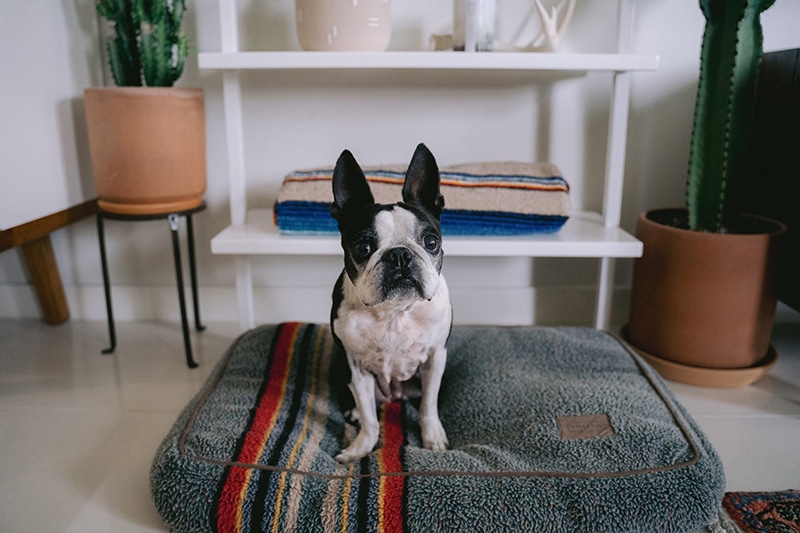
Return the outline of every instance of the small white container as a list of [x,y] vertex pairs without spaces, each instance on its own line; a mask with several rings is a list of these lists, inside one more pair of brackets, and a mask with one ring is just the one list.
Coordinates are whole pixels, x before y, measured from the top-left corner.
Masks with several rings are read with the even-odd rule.
[[491,51],[493,47],[496,13],[496,0],[454,0],[453,50],[472,52],[479,51]]
[[307,51],[383,51],[387,49],[391,38],[391,19],[390,0],[296,0],[296,26],[298,39],[301,47]]

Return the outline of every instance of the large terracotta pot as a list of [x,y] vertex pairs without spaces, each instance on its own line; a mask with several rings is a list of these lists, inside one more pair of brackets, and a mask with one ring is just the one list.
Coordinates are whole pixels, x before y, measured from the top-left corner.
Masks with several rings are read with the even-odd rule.
[[105,211],[123,214],[153,214],[173,212],[197,207],[202,203],[206,188],[205,132],[204,100],[202,89],[141,87],[109,87],[85,89],[85,106],[94,181],[98,198],[98,206]]
[[769,362],[771,329],[776,306],[777,257],[780,240],[787,228],[781,223],[760,217],[747,217],[748,225],[760,233],[726,234],[692,231],[673,227],[668,221],[685,217],[685,210],[652,210],[641,215],[637,227],[637,237],[644,242],[644,254],[635,263],[630,319],[625,332],[629,340],[639,350],[659,360],[671,363],[669,371],[685,366],[690,378],[682,379],[680,372],[666,376],[679,381],[721,386],[745,383],[698,383],[692,376],[692,370],[703,369],[739,370],[757,367]]

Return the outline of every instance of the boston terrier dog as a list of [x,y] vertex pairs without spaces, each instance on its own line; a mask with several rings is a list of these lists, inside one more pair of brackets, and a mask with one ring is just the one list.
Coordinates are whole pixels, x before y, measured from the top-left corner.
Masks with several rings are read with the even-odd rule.
[[350,376],[348,385],[355,402],[354,416],[358,417],[360,428],[354,441],[335,457],[340,462],[347,464],[372,452],[380,436],[375,402],[399,399],[421,389],[419,420],[424,448],[435,451],[445,450],[449,444],[438,414],[438,396],[446,360],[446,344],[451,329],[452,311],[447,284],[441,272],[443,256],[441,241],[440,216],[445,203],[440,191],[439,171],[432,153],[421,143],[412,157],[402,189],[402,202],[391,204],[376,204],[364,174],[352,154],[346,149],[337,160],[332,182],[334,199],[330,213],[337,220],[344,252],[344,268],[334,287],[331,323],[334,340],[345,354]]

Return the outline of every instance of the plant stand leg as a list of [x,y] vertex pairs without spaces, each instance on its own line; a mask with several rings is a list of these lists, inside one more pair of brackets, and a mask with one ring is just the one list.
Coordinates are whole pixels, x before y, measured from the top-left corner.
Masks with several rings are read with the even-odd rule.
[[113,313],[109,275],[108,270],[103,218],[102,213],[97,213],[97,225],[104,289],[106,303],[107,319],[110,344],[108,348],[102,350],[102,354],[109,354],[114,352],[116,345],[116,338]]
[[186,216],[187,224],[187,235],[190,273],[194,311],[195,327],[197,331],[202,331],[207,328],[201,323],[199,305],[199,296],[195,252],[194,240],[193,219],[191,214]]
[[177,283],[184,341],[187,366],[190,368],[195,368],[199,365],[193,360],[186,309],[181,260],[178,231],[179,215],[171,213],[168,217],[168,222],[171,230],[174,256]]

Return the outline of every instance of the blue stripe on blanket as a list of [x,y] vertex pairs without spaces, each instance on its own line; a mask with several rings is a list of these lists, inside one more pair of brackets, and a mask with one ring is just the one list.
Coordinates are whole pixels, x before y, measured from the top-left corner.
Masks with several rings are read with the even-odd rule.
[[277,202],[274,209],[278,227],[281,232],[297,234],[334,234],[338,232],[337,221],[330,215],[330,204],[319,202],[293,201]]
[[442,215],[441,224],[443,235],[478,236],[483,235],[487,236],[520,235],[539,233],[553,233],[558,231],[567,220],[567,216],[525,214],[490,211],[445,210]]
[[[535,215],[490,211],[451,210],[445,209],[442,215],[441,226],[444,235],[459,236],[473,235],[478,236],[502,236],[557,232],[567,220],[567,216],[547,215]],[[314,235],[321,234],[336,234],[338,230],[337,224],[330,214],[330,205],[326,203],[297,201],[286,201],[275,204],[275,210],[278,227],[281,233]]]

